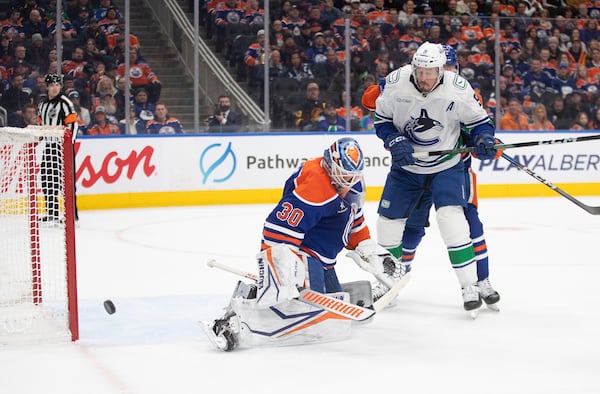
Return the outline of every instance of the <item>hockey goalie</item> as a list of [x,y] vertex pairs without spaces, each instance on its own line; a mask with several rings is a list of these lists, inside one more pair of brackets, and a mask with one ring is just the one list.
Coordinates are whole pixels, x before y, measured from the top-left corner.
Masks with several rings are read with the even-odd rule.
[[335,270],[337,256],[345,248],[351,251],[349,255],[361,267],[391,288],[403,278],[406,272],[402,264],[373,241],[363,216],[364,190],[363,170],[364,166],[363,153],[358,143],[353,138],[340,138],[325,150],[323,156],[308,160],[286,180],[281,200],[268,216],[263,227],[261,250],[257,257],[258,271],[255,284],[239,281],[223,317],[210,322],[203,322],[202,326],[210,341],[221,350],[230,351],[238,347],[250,347],[266,345],[291,345],[322,341],[340,340],[349,337],[353,321],[368,320],[374,313],[371,285],[368,280],[341,284]]

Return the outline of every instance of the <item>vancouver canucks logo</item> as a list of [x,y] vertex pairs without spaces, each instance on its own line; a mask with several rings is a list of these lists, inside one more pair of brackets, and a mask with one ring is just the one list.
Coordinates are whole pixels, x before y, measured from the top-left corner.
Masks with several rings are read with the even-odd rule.
[[443,130],[443,125],[438,121],[429,117],[426,109],[422,109],[419,117],[415,118],[411,116],[411,119],[407,121],[403,127],[404,133],[409,136],[410,139],[417,144],[426,146],[433,145],[439,142],[439,133]]

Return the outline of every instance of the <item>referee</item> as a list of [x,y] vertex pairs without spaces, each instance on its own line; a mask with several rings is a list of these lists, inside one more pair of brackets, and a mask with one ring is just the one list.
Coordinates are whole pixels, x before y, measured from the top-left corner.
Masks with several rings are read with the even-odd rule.
[[[45,78],[47,89],[47,99],[39,104],[38,109],[38,124],[49,126],[66,126],[71,130],[74,143],[77,134],[79,125],[76,111],[74,105],[67,96],[62,93],[62,80],[61,76],[55,73],[49,73]],[[41,175],[42,190],[46,201],[47,215],[40,220],[45,221],[53,221],[57,223],[61,223],[60,210],[58,198],[60,187],[60,169],[62,165],[62,159],[57,143],[50,143],[45,148],[40,171]],[[74,197],[75,204],[74,211],[75,220],[78,220],[78,214],[75,196]],[[75,165],[73,169],[75,174]]]

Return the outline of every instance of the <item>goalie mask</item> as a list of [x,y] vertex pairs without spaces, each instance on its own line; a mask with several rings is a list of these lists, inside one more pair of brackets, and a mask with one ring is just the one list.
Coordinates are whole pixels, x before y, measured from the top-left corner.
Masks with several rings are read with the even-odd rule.
[[62,83],[62,79],[61,76],[56,73],[50,73],[46,75],[45,79],[45,83],[48,85],[55,83],[61,84]]
[[424,42],[417,50],[413,56],[411,64],[412,66],[412,74],[414,82],[418,88],[423,93],[429,93],[435,89],[441,82],[444,72],[444,66],[446,63],[446,54],[443,47],[439,44]]
[[361,179],[364,167],[364,162],[363,153],[357,141],[351,138],[345,137],[337,140],[331,146],[325,150],[323,160],[323,167],[330,177],[332,184],[338,188],[345,189],[351,188],[355,184]]

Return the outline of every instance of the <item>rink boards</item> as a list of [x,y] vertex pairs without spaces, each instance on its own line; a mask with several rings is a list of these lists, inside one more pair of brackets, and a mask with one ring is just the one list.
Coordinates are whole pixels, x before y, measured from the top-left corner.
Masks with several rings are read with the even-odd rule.
[[[322,155],[324,148],[340,136],[351,136],[359,141],[365,154],[365,177],[368,187],[366,200],[377,200],[383,187],[390,163],[389,153],[384,149],[380,140],[372,133],[271,133],[267,134],[223,134],[93,137],[80,137],[76,144],[76,164],[77,203],[80,209],[100,209],[138,207],[259,203],[271,203],[279,200],[283,183],[305,159]],[[510,149],[504,151],[544,178],[573,195],[600,195],[600,140]],[[554,196],[554,192],[503,159],[484,163],[474,158],[473,167],[478,175],[480,198]],[[497,133],[504,143],[545,140],[599,134],[595,130],[588,132],[556,132],[552,133],[532,132]]]

